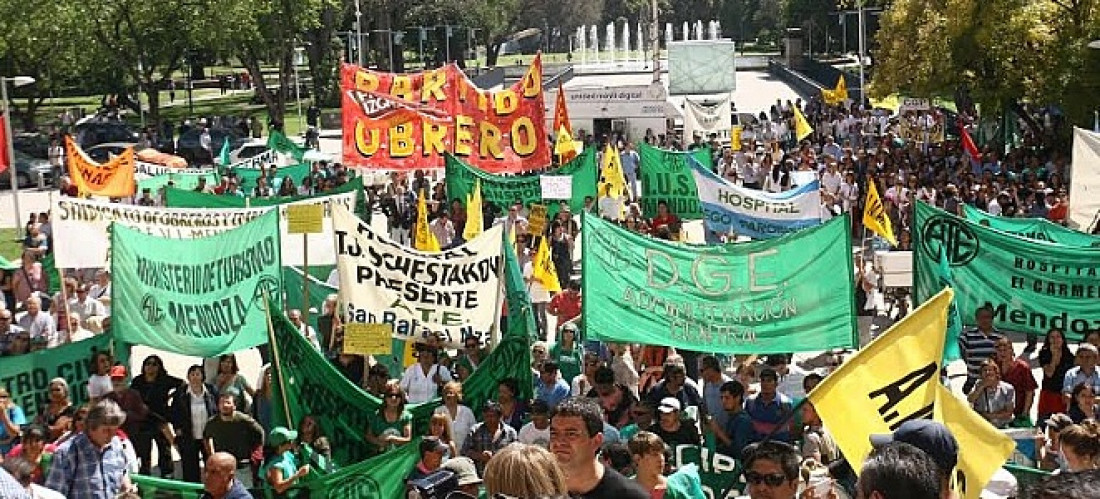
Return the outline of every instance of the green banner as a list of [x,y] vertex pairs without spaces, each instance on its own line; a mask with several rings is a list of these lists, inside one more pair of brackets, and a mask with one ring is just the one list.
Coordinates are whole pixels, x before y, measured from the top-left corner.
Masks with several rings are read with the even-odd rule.
[[555,217],[559,209],[559,200],[543,200],[540,177],[545,176],[572,176],[572,196],[569,202],[571,211],[578,214],[583,210],[585,197],[589,196],[595,199],[597,192],[598,171],[594,149],[588,148],[580,155],[559,168],[541,173],[521,175],[497,175],[486,172],[468,164],[450,154],[446,154],[446,173],[447,191],[450,198],[465,200],[467,195],[473,192],[476,180],[480,179],[482,195],[486,203],[490,202],[503,209],[520,199],[526,207],[533,203],[547,205],[548,217]]
[[[61,274],[56,266],[54,254],[52,251],[42,257],[41,262],[44,271],[48,277],[48,285],[47,290],[51,296],[59,292],[61,288]],[[17,269],[21,260],[17,259],[15,263]]]
[[1071,339],[1080,339],[1089,330],[1100,329],[1100,309],[1097,305],[1100,294],[1100,248],[1084,248],[1027,239],[989,228],[918,202],[915,209],[913,231],[914,303],[926,301],[942,287],[937,271],[940,247],[944,249],[956,287],[955,299],[965,325],[974,325],[976,309],[984,305],[991,307],[994,314],[994,326],[1002,330],[1043,336],[1051,329],[1060,329]]
[[637,146],[640,158],[639,175],[641,186],[641,206],[645,217],[650,218],[656,216],[658,201],[666,201],[672,213],[683,219],[701,219],[703,215],[696,185],[686,158],[691,155],[703,166],[709,169],[713,168],[710,148],[703,148],[688,152],[675,151],[660,149],[643,143]]
[[28,420],[33,420],[41,407],[45,407],[49,401],[49,380],[58,377],[65,379],[70,387],[70,399],[76,407],[88,401],[86,386],[93,367],[91,364],[93,353],[110,350],[112,338],[110,334],[102,334],[82,341],[22,355],[6,356],[0,362],[0,385],[6,388],[10,394],[12,402],[22,408]]
[[252,347],[267,342],[266,318],[263,295],[265,290],[277,301],[282,290],[278,211],[273,209],[242,226],[217,235],[196,239],[167,239],[145,234],[117,223],[111,225],[111,256],[113,329],[119,340],[190,356],[211,357]]
[[593,216],[584,215],[582,225],[583,310],[586,334],[607,341],[672,346],[689,350],[735,354],[760,354],[811,351],[856,346],[855,311],[851,240],[847,216],[776,239],[718,246],[696,246],[664,241],[636,234]]
[[153,193],[155,198],[162,188],[167,187],[169,182],[172,182],[175,189],[191,191],[198,186],[200,178],[205,178],[208,186],[213,186],[217,185],[219,181],[217,173],[197,174],[180,172],[182,173],[171,173],[152,176],[138,182],[138,189],[141,190],[148,188]]
[[271,131],[267,143],[268,148],[279,153],[290,155],[297,161],[301,163],[307,150],[291,140],[278,130]]
[[1029,239],[1050,242],[1078,247],[1100,247],[1100,237],[1073,230],[1041,218],[1015,218],[994,216],[968,204],[963,204],[965,218],[981,225]]
[[[419,459],[418,453],[419,439],[415,439],[410,444],[362,462],[346,467],[327,475],[313,473],[290,490],[309,489],[309,498],[399,498],[405,496],[405,478]],[[203,494],[203,485],[139,475],[132,475],[133,480],[144,498],[168,499],[196,499]],[[265,497],[266,491],[258,486],[250,490],[254,497]]]
[[[308,163],[299,163],[294,165],[277,168],[274,175],[274,179],[269,185],[272,191],[276,192],[284,178],[289,178],[293,179],[295,186],[301,186],[304,178],[310,175],[312,166]],[[222,168],[222,174],[235,173],[239,181],[239,186],[243,193],[248,194],[252,194],[257,184],[257,179],[265,172],[259,169],[243,168]]]
[[702,487],[707,497],[715,499],[734,498],[740,496],[744,485],[741,481],[742,471],[740,461],[736,458],[719,453],[709,448],[696,445],[677,445],[673,450],[672,466],[678,469],[686,465],[693,464],[697,465]]
[[361,177],[355,177],[343,185],[325,192],[312,195],[299,196],[267,197],[263,198],[230,196],[196,192],[179,188],[167,188],[166,193],[166,206],[176,208],[238,208],[272,206],[358,191],[356,206],[356,214],[363,215],[366,210],[366,197],[363,191],[363,182]]
[[[273,415],[274,424],[293,427],[307,414],[316,415],[324,433],[332,438],[333,458],[338,463],[355,463],[367,457],[371,447],[364,438],[368,414],[376,413],[382,402],[354,385],[341,374],[289,324],[283,315],[273,317],[279,361],[273,365],[282,372],[286,390],[285,397],[291,420],[289,425],[283,409],[283,393],[276,385]],[[498,381],[507,377],[516,377],[521,388],[520,399],[528,399],[532,396],[533,382],[530,366],[530,337],[534,325],[521,271],[513,253],[506,249],[506,282],[510,313],[509,328],[487,358],[463,385],[464,404],[476,410],[485,400],[495,397]],[[414,433],[426,427],[431,413],[441,402],[436,399],[430,402],[408,406],[414,417]]]

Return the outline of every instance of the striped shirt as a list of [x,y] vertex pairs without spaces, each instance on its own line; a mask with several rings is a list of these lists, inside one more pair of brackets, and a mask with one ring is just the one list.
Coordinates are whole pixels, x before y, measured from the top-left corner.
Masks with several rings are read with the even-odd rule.
[[46,486],[66,496],[90,499],[112,499],[121,491],[128,464],[121,440],[115,435],[105,448],[99,449],[91,441],[84,432],[61,445],[55,453],[46,482]]
[[981,364],[994,355],[996,342],[1003,337],[995,328],[987,335],[982,332],[976,327],[963,332],[959,340],[960,344],[960,353],[967,366],[967,372],[968,382],[972,382],[980,378]]

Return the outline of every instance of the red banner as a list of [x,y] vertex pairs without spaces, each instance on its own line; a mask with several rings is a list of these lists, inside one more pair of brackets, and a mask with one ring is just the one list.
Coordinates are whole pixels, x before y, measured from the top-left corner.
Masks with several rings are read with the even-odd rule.
[[[9,158],[8,139],[6,129],[5,117],[0,114],[0,173],[5,172],[11,163],[13,158]],[[9,105],[6,102],[5,105]]]
[[350,166],[370,169],[407,170],[444,167],[444,152],[450,152],[482,170],[494,173],[516,173],[545,168],[551,161],[551,153],[545,127],[541,57],[537,56],[522,79],[508,88],[493,92],[478,89],[457,66],[450,64],[442,68],[418,73],[400,74],[371,71],[354,65],[344,65],[341,69],[343,132],[343,164]]

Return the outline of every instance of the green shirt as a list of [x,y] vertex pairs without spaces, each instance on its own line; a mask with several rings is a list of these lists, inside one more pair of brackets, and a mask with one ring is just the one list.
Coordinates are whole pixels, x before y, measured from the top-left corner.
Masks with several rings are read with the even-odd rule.
[[[299,466],[296,458],[292,451],[289,450],[280,455],[271,457],[261,471],[261,478],[264,483],[265,494],[267,493],[272,497],[297,497],[301,491],[294,488],[288,489],[284,494],[280,495],[275,493],[271,483],[268,480],[268,473],[272,468],[281,470],[285,480],[293,476],[297,473]],[[299,484],[296,481],[295,485]]]
[[[389,435],[403,437],[405,427],[412,424],[412,414],[408,411],[404,409],[397,420],[393,422],[387,421],[382,411],[372,414],[369,418],[369,429],[372,435],[380,438]],[[385,448],[380,449],[380,453],[390,450],[396,446],[390,445]]]
[[573,379],[582,372],[584,349],[576,344],[569,350],[564,349],[559,342],[553,346],[550,351],[549,358],[558,363],[562,378],[567,384],[571,384]]

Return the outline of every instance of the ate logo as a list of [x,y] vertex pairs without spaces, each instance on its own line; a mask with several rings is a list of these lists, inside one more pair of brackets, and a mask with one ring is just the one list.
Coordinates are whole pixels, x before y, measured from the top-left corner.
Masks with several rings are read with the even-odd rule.
[[265,274],[260,277],[253,294],[252,299],[252,305],[255,306],[263,307],[265,303],[265,296],[269,299],[276,305],[281,304],[282,294],[282,289],[281,282],[276,277]]
[[939,260],[939,246],[942,245],[949,263],[952,267],[965,265],[976,257],[979,249],[979,242],[977,236],[964,222],[945,216],[936,216],[926,223],[921,234],[923,250],[930,258]]
[[150,294],[146,294],[141,301],[141,312],[142,316],[147,323],[151,325],[157,325],[164,317],[164,312],[154,295]]

